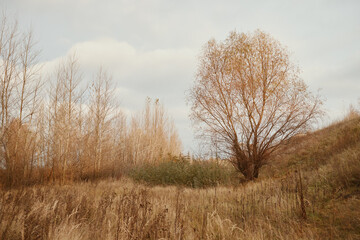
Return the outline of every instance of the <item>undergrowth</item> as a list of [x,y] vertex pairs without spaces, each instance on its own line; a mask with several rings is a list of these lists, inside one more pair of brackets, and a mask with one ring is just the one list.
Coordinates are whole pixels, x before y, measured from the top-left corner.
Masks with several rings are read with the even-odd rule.
[[264,167],[259,180],[226,186],[228,182],[233,182],[233,170],[216,162],[185,161],[179,160],[160,163],[156,165],[146,165],[133,169],[130,174],[135,180],[146,184],[139,184],[127,178],[60,186],[60,185],[37,186],[8,190],[0,190],[0,239],[103,239],[229,239],[360,239],[360,138],[359,134],[360,118],[345,121],[305,136],[300,137],[287,145],[284,153],[276,156],[272,165]]
[[152,185],[175,185],[196,188],[201,188],[215,186],[220,184],[223,185],[228,185],[236,181],[236,172],[229,166],[223,165],[214,161],[202,161],[196,160],[191,163],[187,159],[182,159],[171,160],[155,164],[150,164],[134,167],[128,174],[131,178],[138,182],[146,183]]

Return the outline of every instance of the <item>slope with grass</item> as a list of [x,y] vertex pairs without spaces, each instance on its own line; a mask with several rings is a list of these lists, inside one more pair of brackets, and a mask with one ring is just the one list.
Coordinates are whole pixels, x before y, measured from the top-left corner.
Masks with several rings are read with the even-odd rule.
[[333,125],[321,130],[291,139],[274,157],[273,161],[262,169],[261,176],[257,181],[240,184],[226,185],[217,185],[206,188],[186,188],[186,184],[169,186],[156,186],[153,175],[152,184],[142,184],[125,177],[119,180],[111,180],[89,183],[78,183],[70,185],[52,185],[36,186],[20,189],[4,190],[0,191],[0,239],[360,239],[360,118],[356,117]]

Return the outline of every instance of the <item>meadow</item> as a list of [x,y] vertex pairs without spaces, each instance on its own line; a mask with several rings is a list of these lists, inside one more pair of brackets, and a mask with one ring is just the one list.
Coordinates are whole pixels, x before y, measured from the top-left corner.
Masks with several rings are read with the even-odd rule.
[[141,179],[141,171],[137,172],[136,178],[131,174],[120,177],[87,182],[81,181],[64,184],[52,183],[0,190],[0,239],[181,239],[360,239],[360,117],[353,117],[311,133],[293,138],[275,155],[273,161],[262,169],[259,180],[243,182],[238,175],[238,180],[231,183],[218,183],[211,186],[188,186],[167,181],[157,182],[147,182],[145,177]]

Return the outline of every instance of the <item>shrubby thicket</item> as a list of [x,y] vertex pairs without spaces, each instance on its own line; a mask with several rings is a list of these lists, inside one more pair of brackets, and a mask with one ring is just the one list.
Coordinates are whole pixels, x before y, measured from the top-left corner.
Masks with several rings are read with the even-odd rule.
[[65,182],[78,179],[93,179],[103,177],[116,177],[121,175],[124,169],[142,163],[152,163],[164,160],[168,155],[175,156],[179,155],[181,151],[181,143],[173,122],[168,116],[162,104],[157,100],[146,99],[144,109],[133,116],[126,116],[117,104],[116,88],[113,83],[112,76],[100,67],[95,72],[93,79],[84,79],[78,59],[73,55],[62,60],[50,76],[43,75],[32,33],[21,32],[16,24],[3,17],[0,23],[0,173],[1,183],[8,187],[39,182],[56,181]]

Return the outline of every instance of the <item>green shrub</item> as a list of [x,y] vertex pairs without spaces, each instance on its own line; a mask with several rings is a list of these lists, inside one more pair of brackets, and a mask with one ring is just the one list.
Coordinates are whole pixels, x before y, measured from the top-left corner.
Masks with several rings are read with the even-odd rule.
[[215,186],[219,184],[226,185],[231,183],[236,174],[234,170],[226,166],[220,165],[219,163],[212,161],[194,161],[191,163],[185,159],[178,160],[171,160],[154,165],[148,164],[136,167],[131,170],[128,175],[137,182],[147,183],[151,185],[177,185],[197,188],[201,188]]

